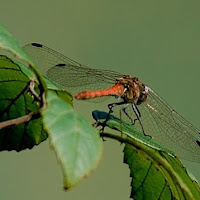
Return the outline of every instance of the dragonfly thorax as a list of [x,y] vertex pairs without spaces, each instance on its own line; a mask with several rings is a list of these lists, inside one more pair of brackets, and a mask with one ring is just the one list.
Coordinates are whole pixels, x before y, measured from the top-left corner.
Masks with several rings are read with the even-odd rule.
[[124,91],[121,96],[121,97],[125,102],[129,103],[133,103],[137,105],[141,104],[143,102],[147,99],[147,92],[145,88],[145,86],[137,77],[133,77],[129,75],[124,75],[124,76],[116,80],[116,84],[120,84],[124,86]]

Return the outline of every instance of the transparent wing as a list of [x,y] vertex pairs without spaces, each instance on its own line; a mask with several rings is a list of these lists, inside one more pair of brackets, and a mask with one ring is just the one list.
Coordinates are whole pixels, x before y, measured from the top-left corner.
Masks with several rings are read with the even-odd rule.
[[[196,162],[200,162],[200,135],[199,130],[175,111],[160,97],[152,90],[149,87],[149,94],[146,101],[141,104],[137,106],[141,114],[141,118],[140,119],[146,135],[150,135],[160,144],[164,147],[172,151],[181,158],[192,161]],[[136,117],[130,104],[126,109],[131,118],[136,119]],[[137,120],[135,123],[136,128],[142,132],[141,126]],[[123,117],[130,121],[124,113]]]
[[43,45],[35,43],[31,43],[24,46],[24,48],[33,60],[36,65],[43,75],[65,87],[67,89],[74,94],[82,91],[89,90],[93,90],[104,89],[114,85],[116,79],[121,77],[122,74],[108,70],[104,70],[92,69],[88,67],[84,66],[61,54]]

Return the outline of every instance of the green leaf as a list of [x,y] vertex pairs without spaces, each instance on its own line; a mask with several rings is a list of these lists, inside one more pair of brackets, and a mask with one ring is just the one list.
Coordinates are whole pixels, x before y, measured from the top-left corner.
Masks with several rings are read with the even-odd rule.
[[152,162],[145,154],[142,150],[139,150],[130,145],[125,145],[124,152],[124,162],[128,164],[130,169],[130,174],[132,178],[132,180],[131,187],[132,185],[131,197],[136,200],[142,199],[157,200],[157,199],[170,200],[172,195],[172,192],[171,192],[168,184],[161,172],[156,168]]
[[49,134],[50,142],[56,153],[58,161],[60,162],[62,167],[64,179],[64,188],[66,189],[70,188],[74,186],[78,183],[84,178],[88,176],[97,166],[100,160],[102,152],[102,142],[99,135],[93,127],[82,117],[77,113],[74,110],[70,104],[68,104],[72,102],[66,102],[59,98],[52,90],[47,93],[47,102],[48,106],[46,110],[43,111],[43,115],[45,127]]
[[165,153],[161,153],[156,150],[150,154],[145,150],[136,148],[132,145],[126,145],[124,149],[124,162],[128,164],[131,172],[132,181],[131,186],[132,186],[131,197],[136,200],[144,199],[153,200],[161,199],[166,200],[175,199],[192,200],[200,199],[200,192],[199,187],[196,181],[192,179],[188,174],[185,168],[182,164],[176,157],[172,157]]
[[[39,105],[35,102],[33,102],[33,98],[31,96],[28,92],[30,79],[31,79],[35,76],[28,68],[23,65],[4,56],[0,56],[0,109],[0,122],[18,118],[28,114],[28,113],[37,111],[39,109]],[[26,123],[15,126],[11,126],[4,128],[0,130],[0,150],[14,150],[19,151],[24,149],[29,148],[29,149],[43,141],[47,138],[47,133],[43,130],[43,126],[41,118],[37,119],[34,119]],[[38,89],[36,86],[36,92]]]
[[10,34],[4,26],[0,23],[0,49],[4,49],[8,51],[14,55],[15,57],[24,61],[29,64],[33,65],[32,61],[28,55],[19,44],[15,38]]
[[[120,122],[120,120],[112,115],[108,118],[107,126],[115,130],[121,130],[122,125],[123,134],[128,137],[121,140],[126,143],[124,150],[124,162],[128,164],[130,169],[130,174],[132,178],[131,187],[132,185],[131,197],[136,200],[146,199],[151,200],[163,199],[164,200],[176,199],[185,200],[192,200],[200,199],[200,189],[197,181],[193,179],[186,169],[178,159],[169,151],[154,142],[153,139],[147,137],[137,131],[133,126],[128,124],[124,122]],[[97,120],[101,122],[105,120],[107,116],[107,113],[98,111],[93,111],[93,117]]]

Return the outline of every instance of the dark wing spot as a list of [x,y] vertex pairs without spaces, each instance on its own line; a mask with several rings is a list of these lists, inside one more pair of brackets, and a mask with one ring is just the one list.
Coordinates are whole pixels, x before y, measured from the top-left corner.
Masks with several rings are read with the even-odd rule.
[[36,43],[31,43],[32,45],[36,47],[41,47],[39,48],[43,47],[43,45]]
[[67,65],[63,63],[62,63],[56,64],[57,67],[63,67]]
[[196,142],[200,147],[200,141],[196,140]]

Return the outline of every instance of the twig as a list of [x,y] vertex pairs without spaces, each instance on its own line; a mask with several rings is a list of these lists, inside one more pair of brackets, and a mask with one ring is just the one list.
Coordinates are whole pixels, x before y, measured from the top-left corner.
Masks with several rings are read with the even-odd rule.
[[38,95],[34,89],[35,85],[35,81],[33,78],[30,82],[29,89],[32,94],[37,100],[41,101],[41,97]]
[[0,129],[5,128],[9,126],[17,125],[30,121],[33,117],[36,118],[40,117],[40,113],[39,112],[35,113],[34,112],[30,112],[30,113],[22,117],[21,117],[14,119],[9,120],[2,122],[0,122]]
[[28,65],[31,70],[35,74],[36,78],[37,79],[39,83],[38,87],[40,92],[39,96],[41,99],[41,109],[47,108],[46,107],[45,91],[47,90],[46,85],[44,81],[42,76],[38,71],[32,64],[33,63],[28,63]]
[[40,109],[44,109],[46,108],[46,104],[45,91],[43,87],[42,88],[40,83],[38,86],[41,90],[42,92],[39,96],[34,89],[35,85],[35,81],[37,80],[33,79],[31,80],[30,81],[29,89],[32,94],[36,99],[40,101],[41,104]]

